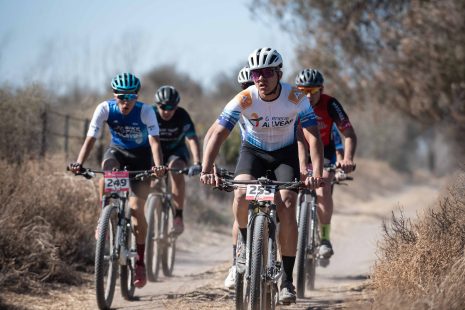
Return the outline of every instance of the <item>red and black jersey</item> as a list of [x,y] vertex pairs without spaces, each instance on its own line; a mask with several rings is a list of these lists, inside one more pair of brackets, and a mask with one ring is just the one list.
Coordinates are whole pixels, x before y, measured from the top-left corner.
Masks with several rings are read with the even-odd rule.
[[325,94],[321,94],[319,102],[313,107],[318,122],[318,126],[320,131],[320,135],[324,146],[326,146],[332,143],[332,139],[331,132],[333,123],[335,123],[339,130],[342,132],[347,128],[352,127],[348,117],[341,105],[335,98]]

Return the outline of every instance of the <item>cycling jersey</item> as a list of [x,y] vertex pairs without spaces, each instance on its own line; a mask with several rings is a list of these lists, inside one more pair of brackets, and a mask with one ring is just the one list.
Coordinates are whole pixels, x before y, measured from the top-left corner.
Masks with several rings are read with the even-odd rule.
[[319,131],[320,129],[320,135],[324,146],[331,144],[331,129],[334,122],[339,129],[342,133],[346,128],[351,128],[352,126],[347,115],[343,109],[340,103],[334,98],[330,96],[325,94],[321,94],[319,102],[313,106],[314,111],[317,116]]
[[192,138],[196,136],[195,127],[187,111],[181,107],[178,107],[174,113],[173,117],[169,120],[163,120],[160,115],[157,109],[155,108],[157,118],[160,130],[160,140],[163,153],[168,152],[177,148],[186,146],[185,142],[185,138]]
[[87,135],[96,138],[105,121],[108,123],[111,134],[111,146],[115,146],[124,149],[131,149],[149,146],[148,135],[154,136],[158,136],[159,132],[159,128],[155,114],[151,106],[138,101],[135,103],[134,107],[128,115],[123,115],[120,111],[115,99],[102,102],[97,107],[92,118]]
[[332,135],[332,140],[334,141],[334,145],[336,150],[344,150],[344,145],[343,145],[341,137],[336,125],[333,123],[331,135]]
[[267,151],[273,151],[290,145],[296,142],[296,130],[299,123],[305,128],[317,125],[315,115],[307,97],[300,91],[296,88],[286,83],[281,83],[281,91],[278,98],[270,102],[262,100],[259,96],[258,90],[254,84],[234,97],[226,106],[218,119],[218,123],[231,131],[242,116],[241,134],[244,141],[260,149]]

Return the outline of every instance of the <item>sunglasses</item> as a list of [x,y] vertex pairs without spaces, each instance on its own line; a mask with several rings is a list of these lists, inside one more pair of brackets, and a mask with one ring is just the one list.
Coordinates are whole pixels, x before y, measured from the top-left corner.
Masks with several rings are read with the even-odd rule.
[[251,70],[250,72],[250,75],[253,80],[256,81],[262,76],[265,78],[269,78],[273,77],[275,70],[276,72],[275,68],[264,68],[262,69]]
[[298,87],[299,90],[307,94],[311,94],[313,95],[317,93],[321,90],[321,86],[316,86],[318,87]]
[[122,100],[133,100],[138,98],[138,95],[136,94],[116,94],[116,98]]
[[159,108],[165,111],[171,111],[175,109],[176,107],[176,105],[168,104],[159,104],[159,106],[158,104]]

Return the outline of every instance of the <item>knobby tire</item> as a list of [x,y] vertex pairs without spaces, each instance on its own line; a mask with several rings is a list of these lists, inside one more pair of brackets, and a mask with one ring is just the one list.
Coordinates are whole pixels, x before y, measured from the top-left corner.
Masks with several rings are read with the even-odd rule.
[[154,282],[157,281],[159,273],[161,257],[160,253],[161,251],[160,239],[161,231],[161,205],[158,197],[150,195],[148,200],[147,223],[146,250],[145,248],[145,261],[148,281]]
[[298,231],[297,254],[296,260],[297,282],[297,298],[304,298],[305,294],[306,271],[307,259],[307,246],[309,235],[309,227],[310,221],[309,217],[310,209],[310,203],[306,202],[301,202],[300,206],[298,223],[299,223]]
[[174,208],[168,203],[170,202],[165,201],[162,209],[162,213],[161,217],[163,220],[163,236],[164,234],[163,247],[161,253],[161,261],[163,273],[166,277],[172,276],[174,266],[176,250],[176,237],[172,233],[174,214]]
[[255,310],[259,310],[261,305],[263,295],[266,288],[264,284],[265,280],[262,276],[266,263],[265,235],[266,217],[264,216],[255,216],[253,227],[252,250],[250,262],[251,264],[250,285],[250,309]]
[[99,222],[98,233],[98,237],[96,245],[95,260],[95,275],[96,297],[99,309],[110,309],[113,300],[115,288],[118,266],[118,261],[115,255],[111,255],[119,251],[116,236],[116,230],[118,218],[118,210],[116,206],[112,205],[108,205],[103,210]]

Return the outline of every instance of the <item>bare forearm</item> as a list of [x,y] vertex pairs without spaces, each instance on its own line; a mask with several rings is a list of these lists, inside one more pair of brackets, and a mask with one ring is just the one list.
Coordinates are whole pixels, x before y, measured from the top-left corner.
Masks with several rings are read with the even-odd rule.
[[312,164],[313,172],[313,176],[318,177],[322,177],[324,158],[323,149],[323,145],[320,136],[319,130],[317,126],[314,126],[304,129],[304,135],[309,145],[310,153]]
[[161,144],[158,136],[149,136],[149,142],[151,149],[154,162],[155,166],[159,166],[163,165],[163,155],[161,149]]
[[344,159],[353,161],[356,149],[357,140],[355,135],[354,137],[347,137],[344,144],[345,146],[344,155]]
[[353,128],[347,128],[343,133],[345,139],[344,140],[344,159],[347,160],[353,161],[356,149],[357,141],[357,137]]
[[87,159],[95,143],[96,139],[93,137],[86,137],[86,138],[81,148],[79,155],[78,154],[77,162],[81,164],[82,165]]
[[222,144],[226,139],[229,135],[229,130],[219,125],[215,124],[211,130],[213,130],[208,140],[208,142],[204,149],[205,149],[202,162],[203,167],[203,171],[208,172],[213,172],[213,165]]
[[187,139],[187,141],[193,157],[193,163],[201,163],[200,150],[199,140],[197,136],[194,137],[190,138]]

